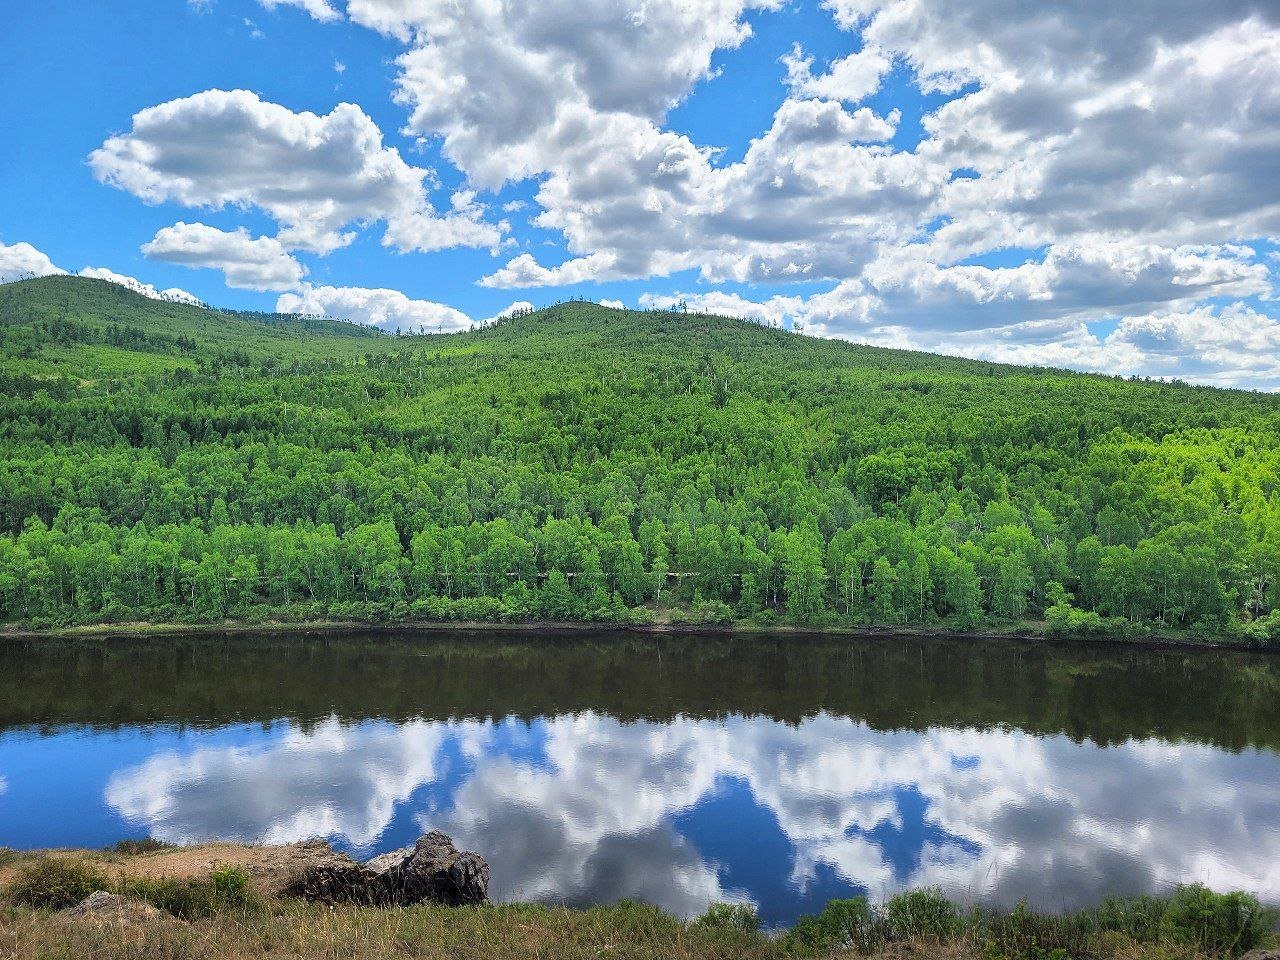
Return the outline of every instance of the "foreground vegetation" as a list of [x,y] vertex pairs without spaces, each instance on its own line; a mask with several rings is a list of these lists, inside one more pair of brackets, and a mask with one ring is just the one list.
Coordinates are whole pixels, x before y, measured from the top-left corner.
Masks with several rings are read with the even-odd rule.
[[[416,907],[392,910],[351,907],[329,908],[261,893],[246,872],[225,868],[200,878],[110,877],[99,857],[28,856],[0,895],[0,957],[238,958],[277,955],[301,958],[598,958],[791,958],[845,956],[953,958],[957,960],[1191,960],[1236,957],[1277,942],[1273,930],[1278,916],[1244,893],[1215,894],[1200,886],[1181,887],[1170,896],[1109,899],[1097,907],[1061,916],[1039,914],[1021,905],[1011,912],[962,908],[930,889],[902,893],[876,908],[863,899],[831,901],[819,915],[804,917],[789,931],[761,931],[754,910],[743,904],[718,904],[693,922],[681,922],[649,906],[628,902],[582,910],[526,904],[476,908]],[[56,913],[80,902],[94,890],[111,890],[161,911],[120,920],[119,914],[71,918]],[[151,852],[146,845],[126,852],[135,857]]]
[[960,628],[1035,620],[1058,632],[1132,634],[1175,631],[1269,645],[1280,637],[1280,399],[1264,395],[1008,367],[806,338],[716,316],[618,311],[572,302],[459,335],[394,337],[336,321],[220,312],[149,300],[102,281],[54,276],[0,287],[0,620],[38,625],[234,619],[720,621],[817,625],[944,624]]

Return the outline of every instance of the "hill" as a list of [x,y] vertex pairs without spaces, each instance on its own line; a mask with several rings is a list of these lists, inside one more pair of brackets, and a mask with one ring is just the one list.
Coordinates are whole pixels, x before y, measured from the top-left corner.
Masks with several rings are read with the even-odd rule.
[[340,321],[219,311],[149,300],[105,282],[56,276],[0,288],[0,620],[36,623],[263,618],[642,620],[667,617],[827,625],[942,624],[960,627],[1047,619],[1056,630],[1134,632],[1187,630],[1267,642],[1280,631],[1279,397],[1012,367],[807,338],[719,316],[615,310],[575,301],[466,333],[398,338]]

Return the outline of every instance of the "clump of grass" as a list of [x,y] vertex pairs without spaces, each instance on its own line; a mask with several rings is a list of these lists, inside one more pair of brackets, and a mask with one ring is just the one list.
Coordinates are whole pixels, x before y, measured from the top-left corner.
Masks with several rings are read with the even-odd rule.
[[102,873],[82,861],[66,858],[44,857],[25,866],[4,892],[4,897],[9,903],[39,909],[58,910],[78,904],[94,891],[110,889],[110,883]]
[[839,899],[830,901],[818,915],[802,916],[783,939],[784,945],[806,955],[822,955],[841,950],[853,950],[867,955],[881,947],[885,941],[883,920],[879,913],[871,907],[866,898],[861,896],[853,899]]
[[159,879],[134,879],[123,884],[122,894],[151,904],[184,920],[193,921],[230,913],[246,913],[260,910],[263,906],[261,899],[251,887],[249,874],[237,867],[213,871],[207,878]]
[[761,920],[753,905],[742,903],[713,903],[706,912],[694,921],[693,926],[716,930],[733,930],[742,932],[753,933],[760,929]]
[[133,856],[173,849],[173,845],[150,837],[138,839],[128,839],[117,842],[111,849],[115,853],[127,856]]
[[1202,885],[1180,886],[1166,904],[1162,927],[1171,940],[1195,944],[1203,950],[1235,956],[1257,947],[1268,940],[1280,917],[1276,911],[1264,908],[1255,896],[1240,892],[1217,894]]
[[1095,956],[1096,927],[1087,915],[1080,913],[1061,915],[1042,914],[1029,909],[1024,899],[1009,913],[975,911],[967,921],[972,934],[983,944],[985,960],[1067,960],[1071,958]]
[[956,936],[961,928],[961,918],[959,909],[938,890],[932,887],[901,893],[889,899],[882,908],[881,915],[886,938],[895,941],[923,940],[934,941],[947,941]]

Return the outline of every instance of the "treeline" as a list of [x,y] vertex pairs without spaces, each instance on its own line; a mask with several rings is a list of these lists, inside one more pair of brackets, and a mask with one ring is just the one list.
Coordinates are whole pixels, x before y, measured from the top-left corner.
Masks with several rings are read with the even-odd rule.
[[[366,340],[318,334],[266,353],[256,340],[220,339],[218,351],[243,350],[248,365],[217,365],[93,381],[62,375],[39,380],[0,365],[2,382],[24,386],[0,397],[0,619],[40,622],[283,616],[463,619],[640,620],[658,616],[814,624],[983,624],[1041,620],[1068,631],[1189,630],[1265,643],[1280,635],[1280,401],[1263,395],[1012,368],[796,337],[747,323],[689,314],[626,313],[574,302],[464,335]],[[201,338],[201,329],[176,326],[169,335]]]

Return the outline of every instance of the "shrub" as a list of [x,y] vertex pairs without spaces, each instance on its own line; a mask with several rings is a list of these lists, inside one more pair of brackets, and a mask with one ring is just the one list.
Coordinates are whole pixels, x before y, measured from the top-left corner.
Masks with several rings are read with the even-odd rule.
[[799,948],[802,952],[822,954],[844,949],[853,949],[863,953],[871,953],[884,942],[881,919],[869,905],[864,896],[851,899],[840,899],[829,901],[820,914],[801,917],[784,939],[788,947]]
[[959,930],[961,921],[957,907],[937,889],[926,888],[898,894],[885,902],[882,913],[886,936],[892,940],[906,940],[918,938],[940,941],[945,941],[955,936]]
[[1009,913],[975,913],[970,921],[984,940],[986,957],[991,960],[1065,960],[1069,957],[1087,956],[1091,951],[1094,925],[1085,914],[1056,916],[1037,913],[1029,909],[1024,899]]
[[1217,894],[1202,885],[1179,886],[1165,907],[1163,922],[1164,932],[1173,940],[1194,943],[1206,951],[1237,955],[1258,946],[1267,939],[1277,920],[1277,912],[1263,908],[1256,897],[1242,892]]
[[1095,908],[1087,912],[1098,931],[1119,933],[1138,943],[1150,943],[1159,940],[1163,934],[1163,922],[1167,904],[1163,899],[1141,895],[1141,897],[1116,897],[1108,898]]
[[127,856],[133,856],[161,851],[161,850],[172,849],[172,845],[150,837],[138,839],[128,839],[117,842],[112,849],[115,853]]
[[58,910],[78,904],[94,891],[109,888],[109,882],[103,874],[81,860],[45,857],[28,865],[21,870],[16,879],[5,891],[6,899],[13,903],[40,909]]
[[713,929],[755,932],[759,930],[761,922],[756,910],[753,905],[742,903],[713,903],[704,914],[695,921],[695,925]]
[[161,879],[141,879],[130,882],[124,892],[188,921],[203,919],[222,913],[255,911],[261,907],[261,901],[251,887],[249,875],[241,869],[227,868],[214,871],[207,878]]

